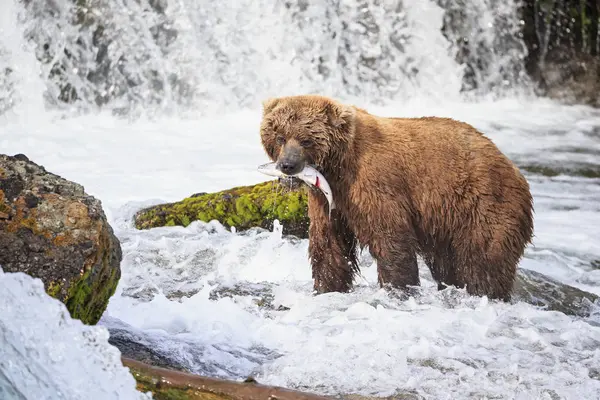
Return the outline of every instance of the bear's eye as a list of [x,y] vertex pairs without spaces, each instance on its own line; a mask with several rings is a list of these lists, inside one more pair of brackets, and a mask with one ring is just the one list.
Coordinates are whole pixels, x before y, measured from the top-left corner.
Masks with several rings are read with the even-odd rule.
[[282,145],[286,143],[285,137],[284,137],[280,135],[276,137],[276,142],[278,145]]
[[314,143],[311,140],[307,139],[300,141],[300,145],[305,148],[309,147]]

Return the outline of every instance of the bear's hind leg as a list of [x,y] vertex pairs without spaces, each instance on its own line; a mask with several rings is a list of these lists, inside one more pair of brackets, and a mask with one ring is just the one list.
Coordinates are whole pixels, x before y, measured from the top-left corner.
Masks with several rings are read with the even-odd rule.
[[492,246],[486,249],[474,249],[470,252],[464,254],[463,258],[458,260],[456,266],[457,286],[462,287],[466,286],[467,291],[470,295],[477,296],[486,296],[491,299],[497,299],[505,301],[510,301],[512,290],[517,268],[518,258],[507,252],[502,251],[495,246]]
[[420,284],[416,253],[413,246],[399,238],[404,238],[406,235],[399,235],[391,234],[389,235],[381,235],[369,245],[371,254],[377,260],[378,277],[378,281],[381,287],[387,287],[403,289],[409,286],[419,286]]
[[454,254],[450,247],[446,247],[442,250],[438,249],[436,253],[425,255],[424,260],[430,271],[434,280],[437,284],[439,290],[443,290],[450,286],[455,286],[458,288],[463,288],[457,279],[455,272],[456,267]]
[[309,216],[310,220],[309,235],[309,254],[314,282],[314,289],[317,293],[338,292],[348,292],[352,287],[354,276],[359,270],[356,255],[356,238],[343,217],[336,209],[332,210],[330,221],[326,210],[327,206],[321,195],[309,193]]

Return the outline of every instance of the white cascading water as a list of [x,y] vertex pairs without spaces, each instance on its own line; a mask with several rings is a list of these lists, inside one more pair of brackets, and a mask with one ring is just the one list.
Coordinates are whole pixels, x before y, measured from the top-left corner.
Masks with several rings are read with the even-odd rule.
[[[468,121],[487,135],[526,172],[535,200],[535,238],[519,268],[535,270],[583,290],[600,294],[600,141],[600,111],[585,107],[564,105],[531,96],[523,62],[526,52],[519,35],[518,0],[361,0],[309,2],[305,0],[93,0],[76,9],[71,0],[5,0],[0,3],[0,153],[21,153],[55,173],[84,185],[87,192],[100,199],[123,248],[122,279],[100,323],[109,329],[112,341],[125,351],[143,348],[170,365],[209,375],[238,379],[254,374],[261,383],[276,384],[325,394],[412,395],[435,399],[508,398],[527,399],[600,398],[600,348],[599,308],[586,319],[539,309],[527,304],[500,304],[452,290],[438,292],[426,268],[421,265],[422,295],[404,302],[390,297],[377,287],[376,266],[366,253],[361,256],[361,274],[354,293],[313,296],[306,241],[283,237],[278,226],[272,231],[229,232],[216,222],[139,231],[133,227],[132,215],[143,206],[180,199],[196,192],[209,192],[265,181],[255,167],[267,161],[258,137],[260,101],[267,97],[312,92],[335,96],[381,115],[408,116],[437,115]],[[73,363],[35,363],[36,371],[2,380],[4,360],[0,360],[0,391],[19,389],[38,395],[49,383],[75,394],[86,384],[102,386],[107,393],[132,385],[131,378],[118,364],[112,351],[103,342],[96,354],[109,369],[95,376],[95,366],[71,367],[89,359],[86,346],[58,354]],[[5,274],[0,279],[12,292],[0,291],[0,325],[7,332],[18,332],[1,313],[2,305],[56,308],[41,293],[18,303],[21,291],[29,292],[27,280]],[[22,314],[21,326],[33,332],[38,327],[54,326],[61,313],[35,314]],[[69,342],[55,328],[37,350],[35,338],[27,341],[28,354],[43,353]],[[68,323],[70,338],[89,335],[81,325]],[[18,335],[10,333],[3,348],[23,348]]]
[[528,87],[530,83],[525,71],[524,62],[527,51],[520,32],[523,22],[518,13],[518,8],[521,4],[521,0],[509,0],[500,2],[492,0],[471,1],[467,0],[437,0],[438,4],[444,9],[445,27],[445,35],[454,46],[455,58],[466,65],[463,75],[463,89],[468,92],[474,92],[480,95],[489,93],[500,94],[514,94]]
[[26,18],[20,6],[10,1],[3,4],[0,13],[0,116],[6,111],[15,107],[23,112],[27,109],[38,113],[44,109],[44,93],[46,82],[42,79],[41,69],[32,50],[35,44],[23,41],[23,28],[31,25],[32,21]]
[[[523,83],[522,70],[525,47],[515,36],[519,23],[514,0],[498,5],[488,0],[455,3],[439,0],[441,7],[432,0],[331,0],[309,5],[308,1],[236,0],[197,2],[190,0],[102,0],[77,9],[70,0],[38,1],[26,1],[24,9],[10,1],[3,8],[5,18],[21,9],[25,24],[25,36],[41,63],[49,105],[64,105],[58,98],[78,98],[77,107],[87,109],[109,102],[111,108],[127,111],[132,106],[171,111],[188,105],[196,112],[211,114],[220,110],[254,106],[270,95],[315,92],[374,103],[425,97],[459,99],[465,67],[471,72],[465,89],[478,88],[480,93],[493,93]],[[11,39],[0,45],[0,51],[10,58],[18,57],[21,50],[12,48],[18,43]],[[466,45],[469,55],[457,59],[457,53]],[[8,98],[18,102],[18,94],[14,93]]]

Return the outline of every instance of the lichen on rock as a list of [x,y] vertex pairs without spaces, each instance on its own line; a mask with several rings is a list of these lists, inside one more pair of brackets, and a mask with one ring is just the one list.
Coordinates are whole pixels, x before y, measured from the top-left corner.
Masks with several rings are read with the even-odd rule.
[[82,186],[47,171],[42,167],[30,161],[23,155],[13,156],[0,155],[0,264],[6,272],[24,272],[43,281],[48,294],[64,302],[72,316],[88,324],[94,324],[99,320],[115,290],[120,277],[121,248],[119,242],[108,223],[99,200],[86,194]]
[[216,220],[228,228],[233,227],[240,231],[256,227],[271,229],[276,219],[283,225],[283,234],[290,234],[305,238],[307,234],[309,220],[307,213],[308,207],[307,188],[303,187],[293,190],[289,190],[276,181],[268,181],[257,185],[238,187],[210,194],[204,193],[193,195],[178,202],[158,205],[141,210],[135,215],[135,224],[138,229],[146,229],[167,226],[186,226],[197,220],[205,222]]

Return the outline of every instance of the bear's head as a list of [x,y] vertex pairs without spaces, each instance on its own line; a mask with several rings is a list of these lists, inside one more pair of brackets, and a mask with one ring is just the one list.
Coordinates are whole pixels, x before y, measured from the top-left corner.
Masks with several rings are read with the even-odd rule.
[[337,162],[351,143],[355,128],[355,108],[338,103],[331,99],[325,97],[313,95],[303,95],[287,97],[273,98],[263,102],[263,117],[260,129],[261,142],[266,152],[272,161],[276,161],[278,169],[288,175],[293,175],[300,172],[307,164],[322,170]]

